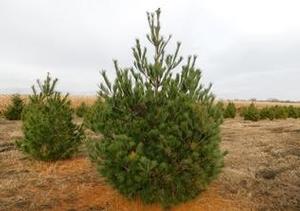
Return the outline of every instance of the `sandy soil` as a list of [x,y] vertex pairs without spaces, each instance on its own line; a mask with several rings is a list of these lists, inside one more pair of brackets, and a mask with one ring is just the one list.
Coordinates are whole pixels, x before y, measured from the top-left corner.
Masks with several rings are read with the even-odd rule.
[[[250,122],[236,119],[234,120],[226,120],[222,126],[222,148],[229,152],[225,160],[225,167],[218,179],[209,186],[208,190],[202,193],[199,197],[192,201],[175,207],[172,210],[266,210],[300,210],[300,120],[289,119],[285,120]],[[139,201],[128,201],[107,185],[103,179],[97,173],[95,169],[83,152],[72,159],[53,163],[48,163],[31,160],[16,149],[13,143],[15,139],[22,137],[21,122],[0,119],[0,210],[87,210],[119,210],[123,211],[154,210],[162,210],[158,205],[144,205]],[[95,138],[95,134],[88,132],[88,137]]]

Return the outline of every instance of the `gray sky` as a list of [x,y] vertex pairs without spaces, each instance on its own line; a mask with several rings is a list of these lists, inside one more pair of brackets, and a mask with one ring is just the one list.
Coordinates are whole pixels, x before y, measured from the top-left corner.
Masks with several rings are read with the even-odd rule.
[[253,98],[262,99],[273,98],[295,100],[300,100],[300,0],[191,0],[187,1],[177,0],[112,0],[108,1],[94,0],[0,0],[0,93],[12,93],[16,92],[29,93],[31,86],[37,78],[44,78],[49,71],[53,76],[60,78],[59,89],[74,94],[95,94],[100,80],[99,70],[106,69],[110,78],[114,77],[112,59],[118,59],[120,66],[128,66],[132,64],[131,48],[134,44],[135,38],[140,38],[146,46],[145,34],[148,32],[146,16],[146,11],[152,11],[159,7],[162,9],[162,33],[166,35],[173,34],[171,45],[175,45],[176,41],[182,41],[182,48],[181,55],[186,56],[193,54],[199,55],[198,66],[203,70],[203,79],[204,83],[213,82],[213,92],[220,98],[241,98],[246,99]]

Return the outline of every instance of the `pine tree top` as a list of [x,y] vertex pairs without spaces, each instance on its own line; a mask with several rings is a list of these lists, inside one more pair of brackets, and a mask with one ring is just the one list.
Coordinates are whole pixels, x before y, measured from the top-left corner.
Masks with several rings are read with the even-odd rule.
[[[104,81],[100,85],[100,90],[98,93],[100,97],[106,98],[118,96],[131,95],[131,96],[138,92],[141,96],[151,92],[156,95],[160,92],[162,92],[164,96],[168,96],[175,90],[189,96],[194,100],[211,102],[214,100],[214,96],[210,92],[211,84],[206,88],[200,83],[201,77],[201,70],[195,66],[197,58],[197,56],[188,56],[186,63],[182,65],[183,57],[179,55],[181,45],[178,41],[174,53],[167,53],[166,48],[172,38],[170,34],[166,39],[161,33],[161,26],[160,22],[161,10],[157,9],[154,13],[147,13],[147,17],[149,28],[149,32],[146,36],[154,50],[153,59],[149,54],[146,47],[142,47],[139,39],[136,39],[135,47],[132,48],[133,55],[134,59],[132,68],[120,68],[117,61],[114,59],[114,65],[117,76],[113,84],[110,81],[107,76],[105,71],[100,72]],[[180,73],[174,74],[174,70],[180,66],[181,64],[181,71],[177,71]]]

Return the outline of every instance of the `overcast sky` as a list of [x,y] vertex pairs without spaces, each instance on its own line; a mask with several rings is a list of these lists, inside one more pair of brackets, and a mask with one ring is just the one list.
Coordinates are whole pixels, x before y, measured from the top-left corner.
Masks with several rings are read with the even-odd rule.
[[144,37],[148,30],[146,15],[146,11],[152,11],[159,7],[162,9],[162,33],[166,35],[173,34],[171,45],[175,45],[176,41],[182,41],[182,48],[181,55],[186,56],[193,54],[198,55],[198,66],[202,69],[204,83],[212,82],[214,92],[218,98],[226,98],[230,99],[239,98],[246,99],[253,98],[262,99],[273,98],[295,100],[300,100],[300,0],[185,0],[112,0],[108,1],[100,0],[0,0],[0,94],[7,93],[30,93],[30,87],[36,79],[45,77],[47,72],[60,79],[59,84],[59,89],[74,94],[95,94],[100,80],[99,70],[106,69],[110,78],[114,77],[112,59],[118,59],[120,66],[132,66],[132,59],[131,48],[134,44],[135,38],[141,38],[142,43],[148,46]]

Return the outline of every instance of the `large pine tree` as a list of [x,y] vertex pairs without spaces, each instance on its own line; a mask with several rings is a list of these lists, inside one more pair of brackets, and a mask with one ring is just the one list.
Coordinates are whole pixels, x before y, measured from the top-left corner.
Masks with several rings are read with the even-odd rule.
[[[100,86],[99,97],[105,101],[99,100],[93,115],[92,121],[86,120],[91,128],[103,134],[103,139],[96,143],[90,152],[91,157],[97,164],[98,169],[108,182],[126,196],[130,198],[140,197],[146,203],[158,202],[163,205],[168,206],[194,198],[217,176],[223,165],[223,155],[219,147],[220,138],[219,129],[222,119],[221,111],[214,104],[214,97],[210,90],[211,86],[205,88],[201,82],[201,70],[196,67],[196,56],[188,57],[186,64],[179,66],[184,58],[179,56],[180,44],[178,42],[174,54],[167,54],[166,48],[172,36],[165,39],[160,33],[161,29],[160,20],[160,12],[159,8],[155,13],[147,14],[150,31],[147,37],[154,48],[153,60],[148,55],[147,49],[141,47],[140,41],[136,39],[136,44],[133,49],[134,67],[130,68],[120,68],[115,60],[116,78],[113,84],[102,71],[103,81]],[[180,70],[178,74],[172,74],[176,68]]]

